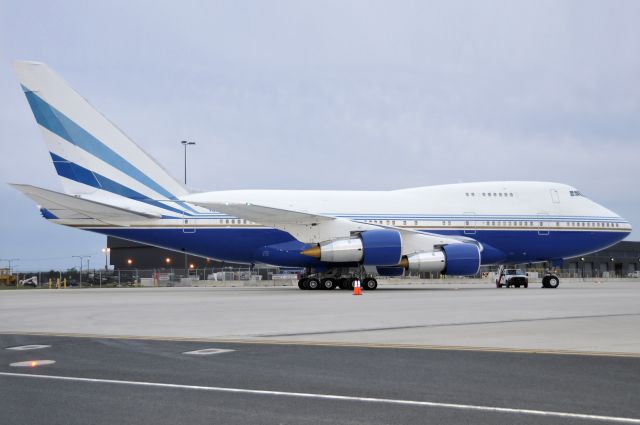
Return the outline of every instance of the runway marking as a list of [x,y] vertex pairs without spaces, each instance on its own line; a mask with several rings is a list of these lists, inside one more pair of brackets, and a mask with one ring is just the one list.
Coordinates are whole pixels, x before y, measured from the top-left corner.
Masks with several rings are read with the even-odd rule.
[[52,345],[41,345],[31,344],[33,345],[29,345],[10,347],[5,348],[8,350],[22,351],[33,350],[48,348],[52,347],[50,346]]
[[229,352],[233,352],[236,350],[230,349],[229,349],[207,348],[209,349],[203,349],[184,352],[181,354],[192,355],[212,355],[225,353]]
[[312,341],[276,339],[230,338],[167,337],[158,336],[114,335],[91,334],[85,333],[29,332],[0,331],[0,335],[44,336],[79,338],[111,339],[153,341],[188,342],[232,344],[284,345],[357,348],[402,349],[431,350],[456,351],[485,352],[556,355],[584,356],[607,357],[640,358],[640,353],[626,352],[583,351],[563,349],[526,348],[442,345],[416,344],[382,343],[367,343],[332,341]]
[[291,397],[340,401],[351,401],[369,403],[427,407],[488,412],[517,414],[561,418],[577,419],[615,423],[640,424],[640,419],[598,415],[564,412],[477,405],[394,399],[323,394],[281,391],[261,390],[224,387],[190,385],[106,379],[48,375],[12,373],[8,372],[0,372],[0,376],[22,378],[53,380],[75,382],[96,383],[175,389],[259,395]]

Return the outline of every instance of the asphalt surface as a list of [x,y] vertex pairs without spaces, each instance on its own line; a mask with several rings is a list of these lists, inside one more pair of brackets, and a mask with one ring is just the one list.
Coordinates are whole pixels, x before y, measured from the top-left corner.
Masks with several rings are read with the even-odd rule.
[[[614,423],[615,418],[635,418],[640,424],[640,357],[624,357],[417,349],[371,348],[269,344],[91,338],[20,335],[0,335],[0,423],[5,424],[249,424],[313,424],[320,423],[375,424],[417,423],[458,424],[559,424]],[[15,361],[56,360],[53,365],[22,368],[9,366]],[[182,354],[187,351],[207,348],[231,349],[236,351],[204,356]],[[6,348],[28,344],[44,344],[52,347],[28,351],[14,351]],[[562,415],[566,413],[609,417],[601,420]],[[24,376],[25,374],[73,378],[64,380]],[[512,411],[491,411],[488,407],[516,409]],[[412,404],[406,401],[432,402],[436,405]],[[255,390],[280,393],[254,393]],[[362,396],[377,400],[361,400]]]
[[551,290],[533,287],[516,289],[497,289],[490,283],[437,283],[382,286],[376,291],[365,291],[363,296],[353,296],[350,291],[301,291],[294,287],[268,288],[149,288],[38,290],[7,290],[0,293],[0,333],[43,333],[91,336],[136,336],[154,339],[165,337],[265,341],[285,340],[309,343],[389,345],[487,347],[512,350],[601,352],[640,355],[640,282],[597,282],[561,283],[559,288]]

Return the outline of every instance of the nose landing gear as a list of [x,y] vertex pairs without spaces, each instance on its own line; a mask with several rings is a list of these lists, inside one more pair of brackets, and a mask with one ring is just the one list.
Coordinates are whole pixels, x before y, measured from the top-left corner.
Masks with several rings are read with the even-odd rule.
[[545,288],[557,288],[559,285],[559,277],[555,275],[551,274],[550,274],[543,276],[542,283],[542,287]]

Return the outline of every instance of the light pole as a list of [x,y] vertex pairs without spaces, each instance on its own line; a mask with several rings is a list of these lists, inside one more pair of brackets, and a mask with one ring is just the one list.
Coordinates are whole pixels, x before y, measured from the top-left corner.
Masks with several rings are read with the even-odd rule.
[[195,142],[191,142],[184,140],[180,142],[184,147],[184,183],[186,186],[187,182],[187,146],[196,144]]
[[0,261],[5,261],[8,263],[9,273],[11,276],[12,272],[12,268],[11,263],[15,261],[19,261],[19,258],[11,258],[9,259],[0,259]]
[[86,258],[90,258],[90,256],[72,256],[72,258],[78,258],[80,261],[79,284],[80,289],[82,285],[82,278],[83,264],[83,260]]
[[108,246],[107,248],[103,248],[102,251],[105,255],[105,271],[108,271],[108,256],[110,252],[110,248]]
[[[182,139],[181,143],[184,147],[184,183],[186,186],[187,182],[187,146],[194,145],[197,143],[188,141]],[[188,256],[185,250],[185,255],[184,259],[185,265],[185,270],[188,266]]]

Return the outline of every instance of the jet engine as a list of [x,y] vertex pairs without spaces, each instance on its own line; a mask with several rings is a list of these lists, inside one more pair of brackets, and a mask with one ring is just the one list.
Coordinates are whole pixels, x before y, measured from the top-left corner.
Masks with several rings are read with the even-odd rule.
[[365,265],[392,266],[398,265],[400,261],[402,244],[400,233],[394,230],[371,230],[363,232],[357,236],[348,238],[343,238],[322,242],[318,245],[302,252],[302,254],[316,258],[326,262],[342,262],[361,263]]
[[477,245],[469,243],[460,243],[456,244],[450,244],[442,246],[440,250],[430,251],[418,252],[403,256],[400,265],[406,269],[417,272],[438,272],[448,275],[475,275],[479,270],[481,258],[479,249]]
[[300,253],[329,263],[359,263],[365,265],[370,265],[392,267],[402,267],[411,271],[422,272],[438,272],[451,275],[475,275],[480,267],[480,251],[477,245],[470,243],[454,243],[402,256],[402,239],[399,231],[382,229],[366,231],[356,236],[325,241]]

